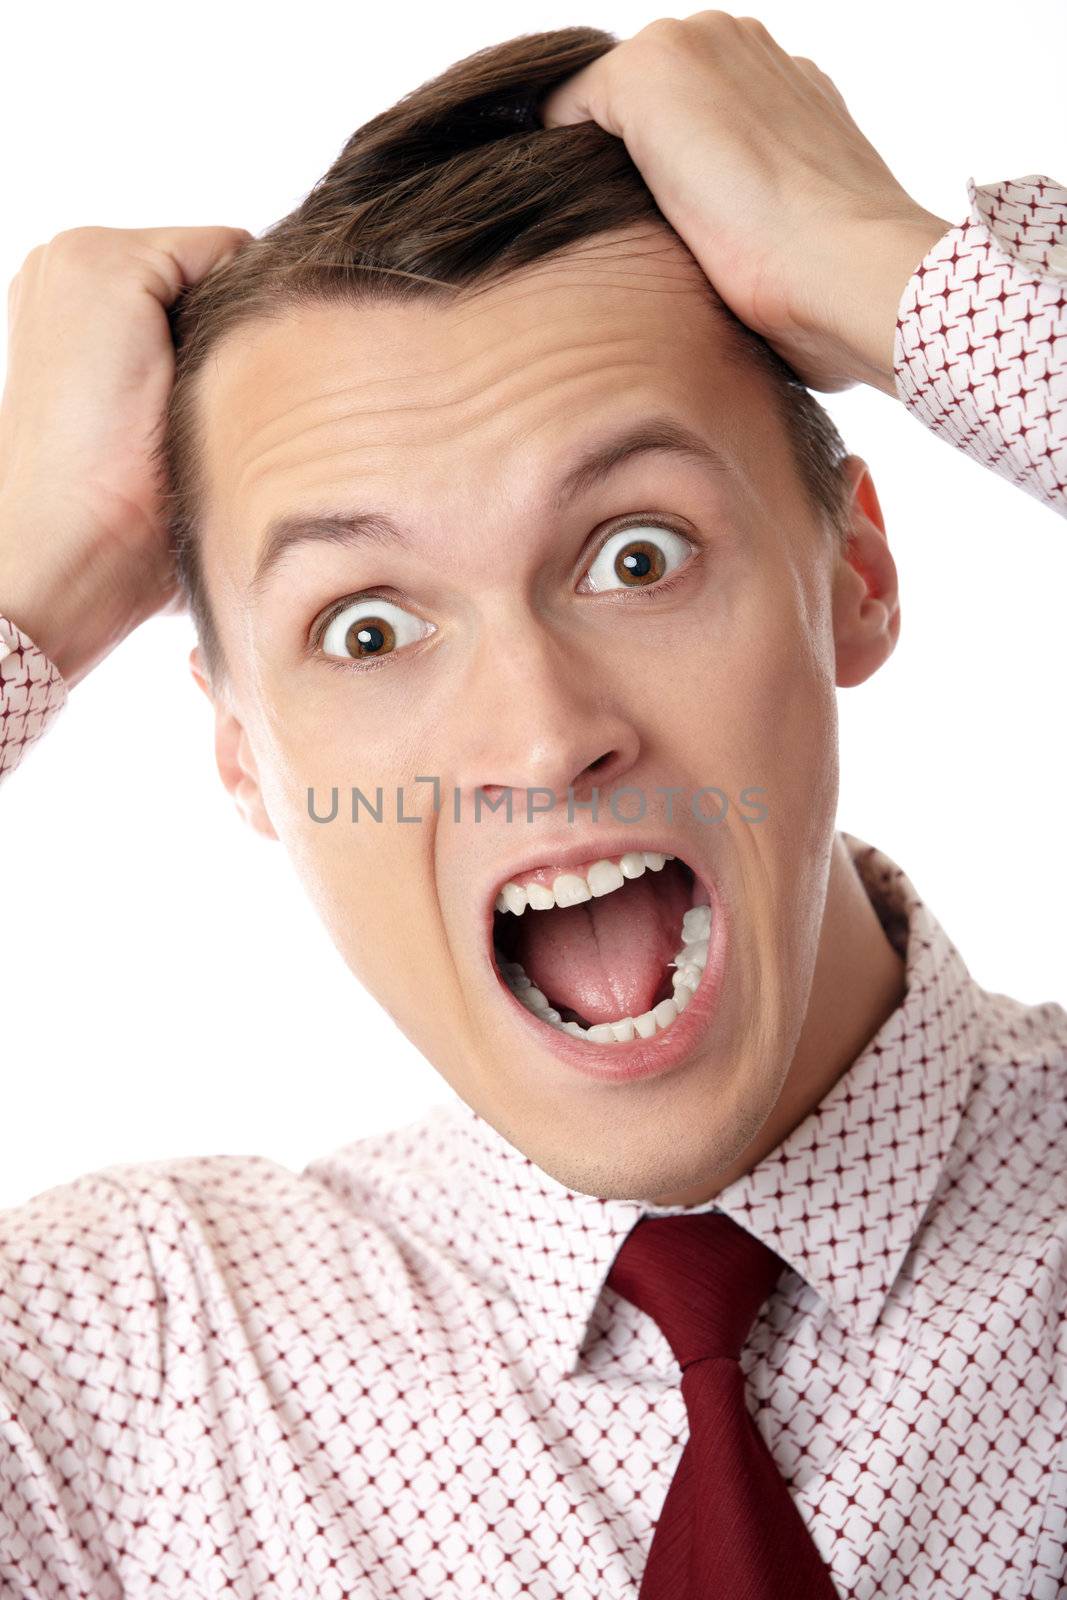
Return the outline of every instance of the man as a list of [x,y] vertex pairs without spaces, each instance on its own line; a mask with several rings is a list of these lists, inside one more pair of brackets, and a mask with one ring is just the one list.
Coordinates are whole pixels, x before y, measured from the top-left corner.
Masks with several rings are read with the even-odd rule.
[[[286,844],[346,961],[456,1090],[457,1107],[289,1174],[273,1162],[218,1156],[108,1170],[40,1196],[3,1218],[4,1438],[0,1581],[10,1595],[593,1596],[951,1595],[1050,1600],[1067,1580],[1063,1289],[1067,1017],[983,993],[898,866],[836,830],[836,689],[865,680],[890,654],[900,625],[894,568],[871,478],[804,389],[870,382],[1056,510],[1065,510],[1065,192],[1042,177],[971,191],[971,221],[952,227],[904,194],[814,64],[787,56],[754,21],[707,12],[655,24],[621,45],[588,28],[528,36],[462,63],[359,131],[300,208],[256,241],[238,229],[76,230],[31,253],[13,286],[11,368],[0,424],[0,572],[7,770],[84,674],[143,619],[187,593],[199,630],[192,671],[215,705],[218,771],[250,825]],[[71,330],[62,355],[35,359],[60,314]]]

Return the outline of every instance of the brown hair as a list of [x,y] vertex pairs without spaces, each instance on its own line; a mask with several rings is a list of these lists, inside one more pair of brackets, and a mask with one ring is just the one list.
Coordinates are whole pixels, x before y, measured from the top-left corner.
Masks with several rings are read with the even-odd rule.
[[[606,232],[655,222],[675,236],[621,140],[591,122],[545,129],[537,105],[550,89],[615,46],[617,38],[596,28],[576,27],[521,36],[463,59],[355,131],[329,169],[294,210],[240,250],[235,259],[181,292],[169,315],[177,355],[174,382],[156,458],[166,486],[165,503],[172,548],[211,680],[220,682],[226,666],[205,587],[196,528],[204,498],[194,379],[210,352],[227,333],[244,323],[300,304],[454,294],[470,285],[482,286]],[[782,359],[720,301],[709,283],[708,292],[735,334],[735,351],[767,372],[801,477],[813,503],[842,535],[845,498],[839,464],[847,452],[830,417]]]

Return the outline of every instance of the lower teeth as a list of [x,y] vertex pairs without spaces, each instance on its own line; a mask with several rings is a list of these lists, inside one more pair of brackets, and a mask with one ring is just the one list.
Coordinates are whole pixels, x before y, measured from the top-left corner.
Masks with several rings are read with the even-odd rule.
[[573,1020],[564,1022],[560,1013],[534,984],[519,963],[505,959],[499,959],[500,970],[511,992],[534,1015],[563,1032],[598,1043],[625,1043],[637,1037],[646,1039],[669,1028],[689,1003],[699,983],[706,965],[711,924],[711,908],[706,904],[692,907],[686,912],[682,926],[682,945],[672,960],[674,997],[663,1000],[642,1015],[584,1026]]

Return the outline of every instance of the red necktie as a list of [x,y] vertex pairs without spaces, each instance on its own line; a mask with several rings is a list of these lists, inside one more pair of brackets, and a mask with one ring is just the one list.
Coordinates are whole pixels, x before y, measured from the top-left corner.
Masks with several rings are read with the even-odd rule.
[[682,1369],[681,1388],[687,1407],[690,1435],[661,1510],[642,1581],[639,1600],[839,1600],[832,1579],[746,1405],[739,1353],[783,1266],[781,1258],[722,1212],[641,1218],[624,1242],[606,1280],[615,1291],[655,1318]]

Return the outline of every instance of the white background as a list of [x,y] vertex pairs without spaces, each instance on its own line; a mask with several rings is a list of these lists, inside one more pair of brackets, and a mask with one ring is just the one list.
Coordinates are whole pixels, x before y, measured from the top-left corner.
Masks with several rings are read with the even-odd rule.
[[[147,623],[78,688],[53,728],[0,791],[0,1064],[4,1129],[0,1207],[109,1163],[214,1152],[267,1154],[293,1168],[350,1140],[414,1117],[452,1092],[355,983],[325,935],[278,845],[255,838],[239,820],[214,771],[210,706],[187,672],[192,623],[175,616]],[[871,684],[841,693],[843,780],[839,824],[884,849],[908,872],[982,983],[1032,1002],[1067,999],[1064,713],[1067,523],[954,451],[883,395],[856,390],[826,400],[850,446],[871,463],[901,575],[904,627],[896,655]],[[229,224],[259,232],[301,199],[359,124],[464,54],[520,33],[580,23],[628,36],[663,12],[649,5],[505,0],[455,7],[211,4],[151,7],[100,0],[94,6],[8,10],[0,133],[4,172],[0,267],[4,287],[34,245],[69,227]],[[1063,95],[1067,11],[1055,3],[857,6],[856,0],[764,0],[754,11],[790,52],[811,57],[836,81],[860,125],[910,192],[934,213],[959,222],[967,213],[965,184],[1038,173],[1067,181]]]

